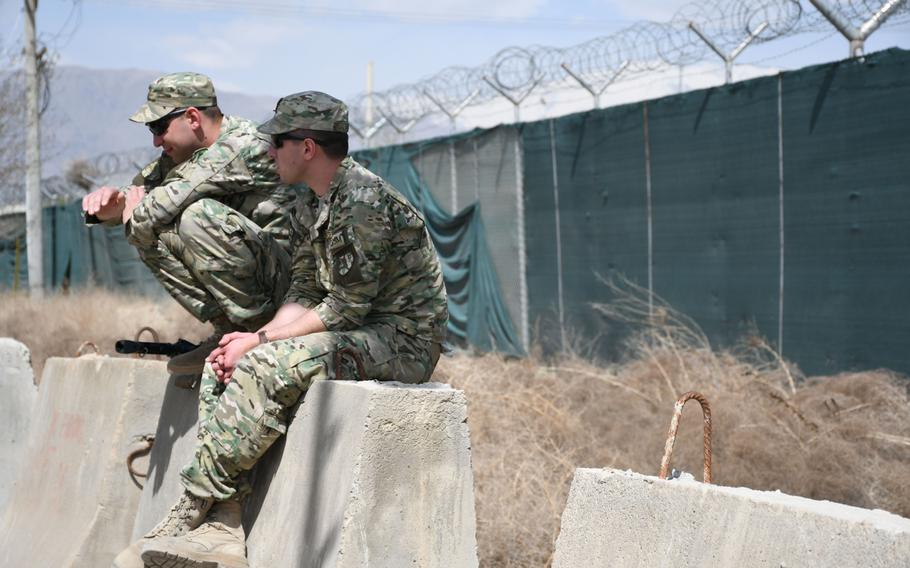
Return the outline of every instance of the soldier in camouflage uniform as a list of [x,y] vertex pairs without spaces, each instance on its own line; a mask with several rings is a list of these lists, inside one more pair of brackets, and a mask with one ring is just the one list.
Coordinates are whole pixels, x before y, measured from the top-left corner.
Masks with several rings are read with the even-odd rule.
[[278,179],[273,160],[268,156],[269,138],[259,133],[253,123],[240,117],[222,116],[210,78],[196,73],[175,73],[159,78],[149,86],[147,102],[129,119],[150,126],[154,145],[163,149],[162,156],[143,169],[128,188],[102,187],[83,198],[87,222],[124,223],[128,241],[138,249],[140,257],[170,294],[200,321],[212,321],[216,331],[197,351],[171,360],[168,367],[175,373],[201,373],[205,358],[223,334],[235,329],[256,330],[272,318],[288,286],[290,214],[298,192]]
[[429,380],[439,356],[448,318],[445,290],[439,262],[420,213],[389,184],[346,156],[348,120],[345,104],[323,93],[305,92],[280,99],[273,118],[259,129],[273,137],[272,149],[282,181],[307,184],[313,191],[298,203],[290,289],[275,318],[257,333],[228,333],[210,357],[202,380],[197,447],[191,463],[180,472],[185,493],[160,526],[180,526],[189,533],[176,537],[153,535],[143,545],[142,559],[150,566],[246,566],[243,529],[203,518],[210,507],[216,510],[246,493],[243,478],[277,438],[286,432],[290,411],[315,381],[330,379],[360,380],[373,379],[417,383]]

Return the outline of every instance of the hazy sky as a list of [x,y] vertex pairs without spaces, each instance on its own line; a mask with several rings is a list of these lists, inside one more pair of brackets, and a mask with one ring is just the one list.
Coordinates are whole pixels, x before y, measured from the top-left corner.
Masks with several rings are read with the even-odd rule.
[[[347,98],[365,89],[367,61],[374,61],[376,90],[426,77],[449,65],[479,65],[505,46],[538,44],[565,47],[614,32],[642,19],[666,21],[686,2],[678,0],[497,0],[368,0],[303,2],[291,0],[83,0],[74,12],[72,0],[39,0],[38,34],[59,53],[59,63],[109,69],[134,68],[165,71],[192,70],[210,74],[219,89],[278,96],[306,89],[320,89]],[[848,44],[839,34],[832,33],[804,35],[747,49],[740,61],[785,69],[846,57]],[[0,44],[9,54],[21,51],[23,0],[0,0]],[[910,48],[910,23],[881,29],[867,43],[867,52],[891,46]]]

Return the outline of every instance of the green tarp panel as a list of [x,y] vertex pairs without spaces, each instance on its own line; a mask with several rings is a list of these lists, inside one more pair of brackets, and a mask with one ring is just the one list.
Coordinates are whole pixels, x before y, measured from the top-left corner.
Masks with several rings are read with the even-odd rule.
[[498,279],[487,248],[485,232],[478,203],[470,206],[453,216],[443,210],[427,187],[422,182],[412,162],[418,150],[418,145],[403,146],[358,152],[355,157],[392,184],[424,213],[429,232],[442,262],[449,302],[449,332],[453,340],[468,343],[482,350],[493,350],[516,355],[524,353],[501,297]]
[[[161,294],[165,292],[141,261],[135,249],[126,242],[121,226],[106,227],[100,226],[90,228],[84,225],[80,201],[43,208],[43,233],[45,288],[49,290],[72,286],[77,287],[94,284],[112,288],[124,288],[140,294]],[[15,239],[10,239],[0,244],[0,288],[11,289],[16,281],[13,274],[15,263]],[[28,286],[26,240],[23,226],[19,239],[19,288],[25,290]]]
[[512,125],[444,139],[436,143],[429,141],[417,145],[416,153],[411,160],[421,179],[423,185],[429,189],[440,206],[453,216],[463,209],[478,203],[485,230],[487,248],[503,292],[502,299],[516,328],[521,325],[523,312],[520,294],[521,282],[520,235],[517,210],[518,176],[520,172],[516,166],[516,147],[519,141],[516,130]]

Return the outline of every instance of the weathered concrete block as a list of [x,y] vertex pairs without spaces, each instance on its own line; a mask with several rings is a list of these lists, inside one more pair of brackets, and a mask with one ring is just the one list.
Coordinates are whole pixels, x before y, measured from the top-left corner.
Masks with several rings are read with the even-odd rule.
[[396,383],[326,381],[312,387],[289,430],[283,447],[269,455],[256,474],[257,490],[246,509],[253,522],[249,535],[250,566],[343,568],[460,567],[477,566],[473,485],[464,394],[443,384],[414,385]]
[[23,344],[11,338],[0,338],[0,393],[0,419],[2,423],[0,430],[0,512],[4,509],[15,488],[15,480],[24,452],[33,409],[38,393],[38,389],[34,381],[29,349]]
[[[439,384],[416,385],[368,382],[327,381],[318,383],[309,390],[285,436],[266,455],[253,473],[255,491],[246,504],[243,521],[248,533],[249,562],[252,567],[286,567],[455,568],[477,566],[473,485],[464,393]],[[196,433],[182,422],[173,431],[186,430],[181,439],[172,439],[171,450],[159,439],[152,453],[151,476],[165,480],[159,489],[150,479],[145,491],[133,535],[138,537],[157,523],[181,491],[177,474],[191,455]],[[174,404],[166,404],[162,417],[170,423],[195,414],[195,401],[174,399]]]
[[[90,356],[75,359],[52,358],[47,361],[36,404],[26,451],[16,486],[0,525],[0,566],[21,567],[30,566],[89,567],[109,566],[114,556],[129,543],[130,532],[139,502],[140,489],[128,472],[125,461],[130,448],[137,438],[155,431],[168,374],[163,362]],[[137,459],[133,467],[141,471],[147,464]]]
[[879,510],[869,510],[823,501],[816,501],[784,494],[718,486],[683,480],[666,481],[633,473],[607,469],[577,469],[563,515],[553,563],[553,568],[600,567],[731,567],[746,568],[830,566],[865,568],[910,566],[910,520]]

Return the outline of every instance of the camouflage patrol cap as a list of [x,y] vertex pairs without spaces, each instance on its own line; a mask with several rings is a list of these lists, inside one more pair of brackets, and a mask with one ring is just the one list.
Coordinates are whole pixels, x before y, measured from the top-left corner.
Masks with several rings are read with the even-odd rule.
[[275,109],[275,114],[271,119],[260,126],[258,131],[268,134],[280,134],[299,129],[347,133],[349,127],[347,107],[344,102],[325,93],[314,91],[307,91],[287,96],[279,100]]
[[209,77],[198,73],[184,72],[167,74],[157,79],[149,85],[147,101],[137,112],[130,117],[131,122],[148,123],[159,119],[177,109],[189,107],[207,107],[217,105],[217,101],[213,85]]

